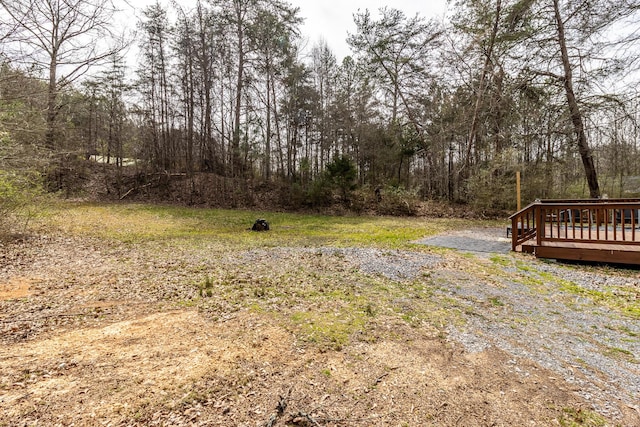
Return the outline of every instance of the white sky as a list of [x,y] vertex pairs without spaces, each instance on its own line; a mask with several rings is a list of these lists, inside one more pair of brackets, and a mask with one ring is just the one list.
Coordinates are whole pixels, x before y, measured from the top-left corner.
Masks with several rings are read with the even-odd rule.
[[[350,53],[346,40],[348,32],[354,33],[353,14],[359,10],[369,9],[374,17],[377,16],[378,9],[386,6],[401,10],[409,17],[413,17],[416,13],[425,18],[442,19],[446,11],[447,0],[287,0],[292,5],[300,8],[300,16],[305,19],[301,29],[301,36],[307,41],[307,49],[311,47],[323,38],[335,54],[339,62]],[[155,0],[116,0],[121,4],[131,28],[135,27],[140,11],[147,5],[155,3]],[[195,4],[195,0],[177,0],[186,9]],[[169,0],[160,0],[160,5],[169,5]]]
[[446,0],[301,0],[289,0],[290,4],[300,8],[300,16],[306,19],[301,29],[302,36],[307,39],[310,47],[323,38],[334,52],[339,62],[345,56],[349,55],[350,51],[346,42],[347,33],[355,33],[355,26],[353,22],[353,14],[360,10],[370,9],[372,16],[377,16],[379,9],[385,6],[403,11],[407,17],[413,17],[416,13],[425,18],[443,19],[446,9]]

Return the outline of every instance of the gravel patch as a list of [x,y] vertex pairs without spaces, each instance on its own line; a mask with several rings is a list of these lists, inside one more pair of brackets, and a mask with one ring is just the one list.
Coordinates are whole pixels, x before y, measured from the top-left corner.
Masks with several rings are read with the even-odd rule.
[[442,257],[437,255],[395,250],[384,250],[369,248],[342,248],[322,247],[320,248],[275,248],[267,250],[262,249],[248,251],[243,254],[243,260],[247,262],[258,259],[264,262],[269,259],[285,259],[293,257],[297,254],[317,255],[327,257],[333,257],[337,260],[348,263],[351,267],[359,269],[362,273],[373,275],[380,275],[393,280],[411,280],[416,278],[426,269],[432,269],[436,267],[443,261]]
[[433,246],[461,250],[471,252],[506,253],[510,251],[511,246],[510,242],[494,241],[486,239],[460,236],[438,236],[416,242],[418,243]]
[[[575,384],[581,396],[593,403],[594,409],[607,416],[620,418],[619,400],[640,413],[640,331],[640,321],[604,307],[585,295],[589,292],[611,292],[617,295],[635,292],[635,299],[640,298],[640,274],[633,272],[621,275],[617,269],[591,271],[587,268],[573,267],[531,259],[531,265],[519,271],[511,262],[501,267],[502,272],[480,282],[475,272],[460,270],[437,270],[436,275],[442,296],[458,299],[467,310],[465,327],[449,326],[449,339],[461,343],[468,352],[481,352],[494,345],[514,356],[514,370],[518,371],[517,358],[529,359],[554,372],[571,384]],[[487,253],[499,254],[509,253],[510,241],[501,229],[464,230],[421,240],[416,243],[478,253],[481,258],[487,258]],[[578,295],[561,290],[558,283],[562,281],[567,282],[586,292]],[[526,283],[528,278],[535,280],[535,286]],[[509,276],[521,278],[513,280]]]
[[[466,324],[462,327],[450,326],[449,339],[461,343],[468,352],[480,352],[493,345],[513,355],[515,371],[518,358],[532,360],[541,366],[555,372],[569,383],[574,384],[582,397],[591,402],[599,413],[618,419],[622,415],[617,402],[625,402],[629,406],[637,409],[640,396],[640,328],[638,320],[601,306],[590,299],[559,290],[556,282],[536,282],[534,287],[501,275],[492,277],[491,283],[480,281],[472,274],[460,273],[455,281],[448,272],[437,272],[441,295],[458,299],[468,306]],[[568,268],[531,260],[537,271],[545,272],[561,280],[567,280],[584,289],[603,291],[606,285],[621,284],[638,286],[639,279],[596,273],[582,273],[579,268]],[[536,275],[535,269],[529,274]]]
[[508,253],[511,249],[511,239],[506,237],[506,230],[497,228],[481,228],[483,229],[461,230],[442,235],[434,236],[416,241],[417,244],[454,249],[470,252],[491,253]]

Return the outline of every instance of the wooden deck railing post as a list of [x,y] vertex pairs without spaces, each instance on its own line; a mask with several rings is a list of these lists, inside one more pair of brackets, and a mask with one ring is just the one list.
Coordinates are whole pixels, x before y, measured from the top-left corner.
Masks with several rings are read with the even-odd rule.
[[541,247],[542,237],[545,231],[545,225],[543,217],[543,209],[541,203],[536,203],[534,209],[534,213],[536,233],[536,245]]
[[511,227],[512,251],[516,252],[518,237],[518,227],[519,215],[517,215],[512,217],[511,222],[512,220]]

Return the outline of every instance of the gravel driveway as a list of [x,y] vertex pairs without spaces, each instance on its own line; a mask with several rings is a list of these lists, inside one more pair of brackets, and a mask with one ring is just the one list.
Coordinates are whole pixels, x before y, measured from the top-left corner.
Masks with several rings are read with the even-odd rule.
[[[640,275],[637,271],[613,268],[596,269],[577,265],[572,266],[536,259],[531,256],[513,255],[519,260],[513,263],[507,257],[501,258],[495,254],[508,252],[510,244],[502,230],[497,229],[467,230],[423,240],[418,243],[472,253],[476,257],[484,259],[494,256],[493,268],[498,268],[487,280],[478,281],[478,273],[460,268],[435,270],[441,294],[462,301],[468,308],[464,327],[449,327],[450,339],[462,343],[468,352],[480,352],[493,345],[513,355],[513,370],[525,376],[529,374],[518,367],[519,358],[529,359],[555,372],[570,383],[574,384],[584,398],[592,402],[598,412],[616,418],[620,416],[620,410],[614,402],[620,400],[640,413],[640,323],[637,317],[627,316],[600,304],[588,295],[599,296],[609,293],[629,296],[636,304],[640,296]],[[477,311],[479,305],[489,306],[494,309]],[[563,284],[579,292],[563,290]]]
[[[597,305],[590,299],[576,296],[557,289],[553,283],[538,283],[535,290],[517,281],[501,278],[498,284],[477,283],[470,276],[465,281],[463,272],[453,288],[447,275],[439,275],[443,294],[461,299],[469,305],[471,314],[476,312],[472,309],[478,302],[489,301],[498,306],[496,310],[484,310],[481,315],[474,314],[467,316],[467,322],[463,328],[450,328],[450,337],[462,343],[468,351],[481,351],[492,345],[513,354],[513,369],[519,373],[517,358],[529,359],[555,372],[570,383],[575,384],[584,398],[592,402],[598,412],[616,418],[619,414],[619,409],[613,402],[618,399],[638,409],[637,403],[640,399],[640,362],[637,358],[640,353],[640,331],[638,320],[622,316],[617,312]],[[623,286],[628,284],[628,279],[593,273],[578,272],[578,268],[569,270],[561,266],[540,264],[539,269],[563,280],[569,280],[579,287],[587,289],[599,286],[617,286],[616,281],[621,281]]]

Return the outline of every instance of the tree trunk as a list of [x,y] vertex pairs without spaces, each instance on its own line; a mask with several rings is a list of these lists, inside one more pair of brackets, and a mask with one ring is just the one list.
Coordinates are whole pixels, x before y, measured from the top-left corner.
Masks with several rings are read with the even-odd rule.
[[55,148],[55,133],[57,110],[57,53],[55,52],[51,54],[51,59],[49,67],[49,80],[48,85],[47,108],[47,114],[46,118],[47,122],[47,128],[45,138],[45,143],[46,147],[53,150]]
[[572,123],[576,136],[579,153],[581,157],[586,176],[591,199],[600,197],[600,191],[593,156],[587,140],[584,125],[583,117],[577,101],[573,87],[573,81],[572,70],[566,43],[565,31],[563,21],[560,12],[558,0],[553,0],[554,11],[557,25],[558,35],[558,39],[564,71],[563,81]]
[[186,164],[187,173],[190,178],[193,176],[194,170],[193,148],[194,142],[194,126],[195,104],[195,85],[194,70],[192,46],[189,44],[187,63],[187,84],[188,94],[187,117],[187,141]]
[[241,158],[240,147],[241,117],[241,110],[242,96],[244,91],[245,65],[244,37],[242,4],[237,2],[235,5],[236,9],[237,29],[238,56],[235,94],[234,115],[234,125],[232,139],[232,158],[231,163],[232,171],[232,175],[236,177],[241,175]]
[[270,64],[271,58],[267,57],[266,84],[266,129],[265,142],[264,177],[265,181],[269,182],[271,178],[271,138],[272,134],[271,121],[271,98],[272,74]]
[[468,136],[466,153],[462,164],[462,168],[459,173],[460,174],[471,165],[471,156],[473,147],[477,141],[480,108],[484,97],[485,85],[489,72],[492,67],[492,62],[493,50],[499,29],[499,25],[501,16],[501,0],[498,0],[496,4],[495,20],[494,20],[489,41],[489,45],[485,54],[485,60],[479,82],[475,105],[473,112],[472,121]]

